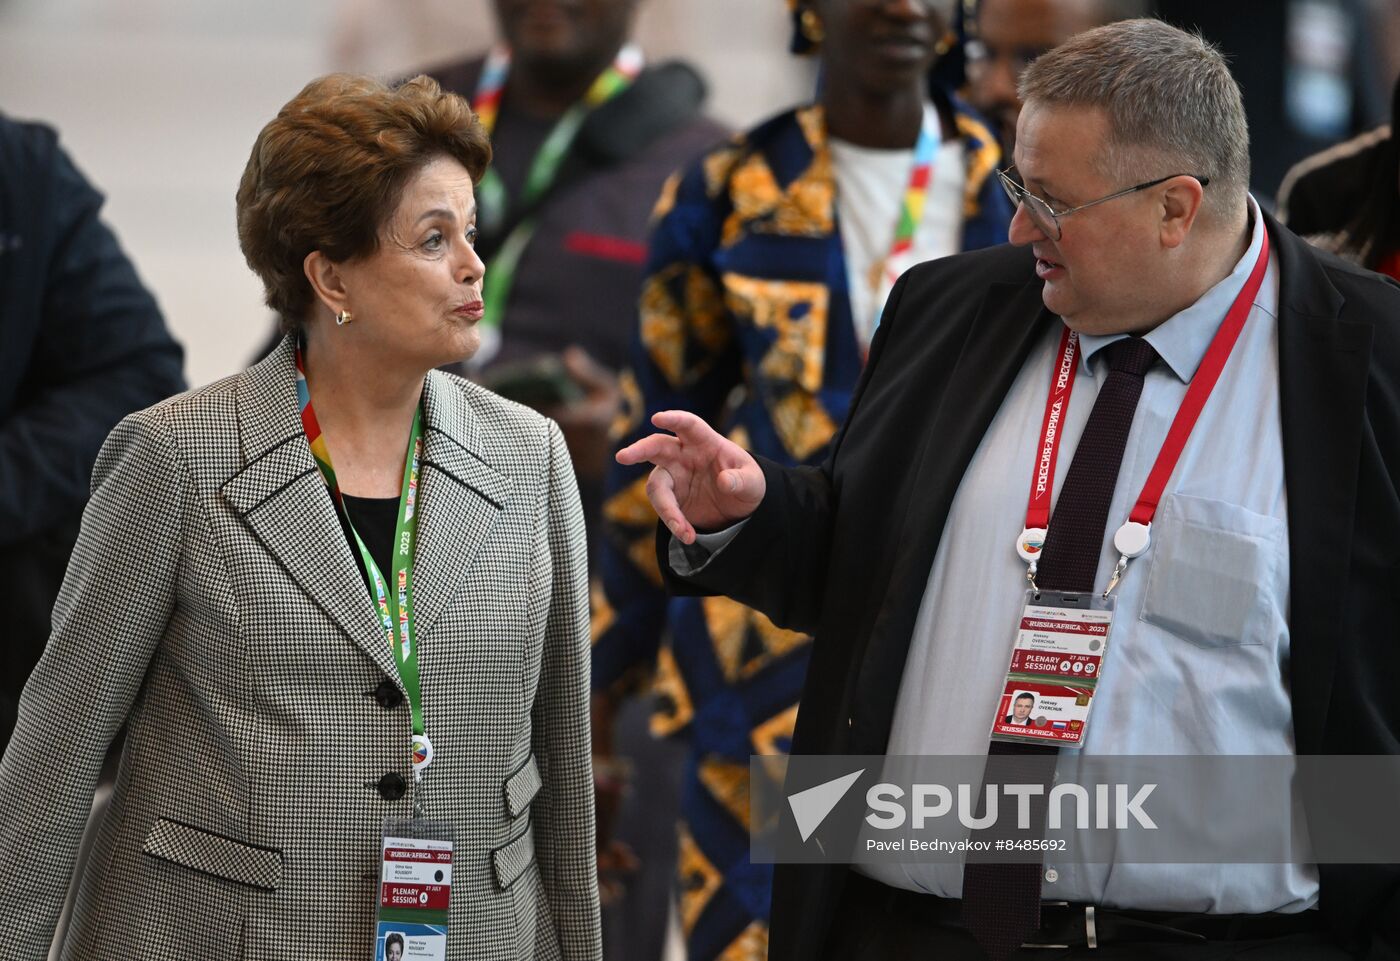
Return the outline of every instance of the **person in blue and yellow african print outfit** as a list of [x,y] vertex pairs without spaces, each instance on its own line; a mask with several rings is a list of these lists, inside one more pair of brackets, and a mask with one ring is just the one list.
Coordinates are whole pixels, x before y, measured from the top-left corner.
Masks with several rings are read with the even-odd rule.
[[[823,75],[818,102],[782,113],[710,152],[668,183],[659,202],[640,307],[640,326],[632,369],[622,377],[626,404],[616,432],[625,444],[650,431],[650,414],[673,407],[697,412],[744,447],[786,464],[817,464],[843,420],[885,297],[897,276],[918,261],[1005,242],[1012,210],[991,175],[1001,159],[996,139],[969,109],[940,91],[929,97],[926,72],[947,46],[954,0],[794,0],[794,51],[817,50]],[[691,747],[683,791],[679,864],[680,914],[691,961],[735,960],[765,957],[771,868],[748,860],[748,767],[750,755],[787,752],[808,659],[811,638],[779,629],[761,615],[726,598],[665,598],[655,561],[655,515],[646,499],[644,469],[616,467],[604,506],[603,593],[595,594],[593,672],[595,700],[605,705],[654,669],[662,706],[652,721],[655,734],[688,736]]]

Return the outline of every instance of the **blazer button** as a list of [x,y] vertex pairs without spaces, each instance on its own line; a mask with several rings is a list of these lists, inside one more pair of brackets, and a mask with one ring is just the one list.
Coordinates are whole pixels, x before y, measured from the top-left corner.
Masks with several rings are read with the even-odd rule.
[[392,680],[385,678],[374,691],[374,696],[378,704],[386,710],[393,710],[401,704],[404,698],[400,689]]
[[396,801],[405,795],[406,788],[405,781],[398,773],[390,772],[380,778],[378,784],[378,790],[382,798],[387,801]]

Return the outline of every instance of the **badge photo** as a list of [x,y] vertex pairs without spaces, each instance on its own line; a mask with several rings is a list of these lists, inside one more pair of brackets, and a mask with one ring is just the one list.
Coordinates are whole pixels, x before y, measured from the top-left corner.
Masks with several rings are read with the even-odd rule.
[[399,922],[382,922],[378,925],[376,961],[422,961],[445,958],[447,931],[445,926],[440,926]]
[[1093,691],[1092,686],[1061,685],[1014,679],[1008,680],[1000,698],[992,730],[992,736],[1038,741],[1046,741],[1070,746],[1079,744],[1085,732]]

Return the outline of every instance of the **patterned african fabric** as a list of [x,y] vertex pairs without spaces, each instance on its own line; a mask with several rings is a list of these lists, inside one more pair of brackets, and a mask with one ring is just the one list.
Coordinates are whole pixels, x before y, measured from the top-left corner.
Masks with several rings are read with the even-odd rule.
[[[649,431],[650,414],[669,407],[693,410],[742,446],[785,464],[817,464],[845,416],[861,367],[862,351],[852,319],[835,199],[835,179],[820,106],[787,111],[710,152],[668,182],[658,202],[631,369],[623,375],[625,406],[614,433],[626,444]],[[691,748],[683,786],[679,865],[680,913],[690,961],[740,961],[766,957],[771,867],[749,862],[748,764],[750,755],[787,752],[808,660],[810,637],[777,628],[766,617],[726,598],[667,598],[660,586],[654,547],[655,516],[644,493],[646,468],[614,468],[604,508],[601,588],[594,586],[593,686],[623,690],[650,676],[663,705],[652,721],[654,734],[687,736]],[[992,175],[1001,153],[988,129],[961,104],[948,103],[964,144],[967,169],[962,246],[964,250],[1005,242],[1012,210]]]

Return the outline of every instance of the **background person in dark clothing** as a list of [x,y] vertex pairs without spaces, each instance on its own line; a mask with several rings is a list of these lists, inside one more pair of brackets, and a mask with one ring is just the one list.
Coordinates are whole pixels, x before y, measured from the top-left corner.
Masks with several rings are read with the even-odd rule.
[[1400,152],[1393,132],[1400,127],[1400,78],[1393,95],[1391,124],[1368,132],[1304,160],[1290,170],[1279,190],[1280,214],[1291,229],[1324,248],[1369,268],[1400,280]]
[[15,722],[19,694],[49,635],[50,615],[74,543],[94,461],[104,437],[124,415],[183,389],[182,350],[169,334],[154,299],[141,282],[111,230],[98,217],[104,198],[73,165],[51,128],[0,117],[0,577],[18,603],[11,604],[4,638],[8,668],[0,685],[0,749],[7,742]]
[[481,56],[427,70],[447,89],[469,98],[492,136],[493,166],[479,193],[479,251],[487,265],[482,351],[467,373],[498,392],[538,408],[561,423],[574,461],[591,536],[600,507],[602,478],[612,449],[606,434],[618,410],[620,397],[614,372],[624,367],[632,335],[651,211],[667,176],[724,137],[724,129],[700,115],[705,89],[697,73],[680,63],[644,66],[639,49],[627,43],[639,0],[599,0],[550,6],[519,0],[494,0],[503,44]]
[[[652,210],[667,177],[724,138],[727,131],[701,114],[704,84],[690,67],[677,63],[645,65],[638,49],[628,42],[639,0],[588,0],[566,4],[493,0],[503,43],[488,53],[428,70],[446,88],[468,98],[492,136],[492,168],[478,190],[478,252],[486,263],[483,348],[465,373],[503,395],[535,407],[559,422],[573,459],[592,553],[596,556],[603,481],[613,447],[607,432],[620,411],[621,397],[616,373],[626,361],[634,331]],[[652,698],[633,698],[605,728],[595,716],[594,738],[615,741],[619,759],[595,764],[605,956],[614,961],[653,961],[663,948],[677,842],[674,826],[680,791],[679,746],[654,740],[645,729]],[[628,762],[648,773],[626,789]]]
[[1224,51],[1244,93],[1251,132],[1252,191],[1267,204],[1286,171],[1299,160],[1380,123],[1385,117],[1384,98],[1391,78],[1384,75],[1383,50],[1379,45],[1382,6],[1362,0],[1297,0],[1285,3],[1274,0],[1155,0],[1156,15],[1170,24],[1200,33]]

